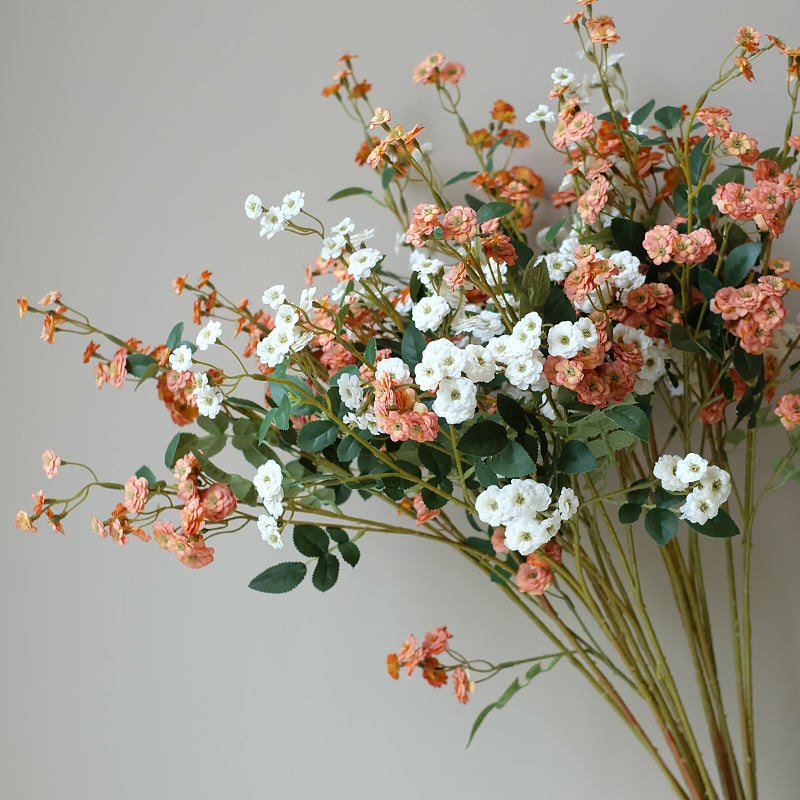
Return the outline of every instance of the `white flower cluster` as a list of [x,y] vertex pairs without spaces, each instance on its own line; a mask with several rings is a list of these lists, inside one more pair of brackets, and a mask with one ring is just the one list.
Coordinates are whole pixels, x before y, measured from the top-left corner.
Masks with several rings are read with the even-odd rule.
[[300,352],[313,338],[313,332],[305,330],[301,322],[300,312],[307,314],[311,311],[316,290],[315,286],[302,291],[300,300],[296,306],[285,303],[286,298],[283,284],[279,284],[268,288],[262,296],[262,302],[276,310],[274,329],[255,346],[260,362],[274,368],[291,352]]
[[681,513],[680,518],[696,524],[703,524],[717,515],[720,506],[728,499],[731,489],[731,482],[729,473],[721,468],[708,464],[707,460],[694,453],[690,453],[682,458],[676,455],[662,455],[653,467],[653,473],[666,491],[680,493],[689,492],[685,502],[680,508]]
[[195,387],[192,393],[196,398],[197,406],[199,413],[212,419],[216,417],[220,409],[224,396],[220,388],[209,384],[207,376],[203,373],[195,373],[194,374]]
[[451,424],[457,424],[473,417],[476,402],[477,390],[475,382],[485,380],[487,375],[494,377],[494,360],[487,361],[488,356],[484,348],[478,345],[469,345],[463,350],[447,339],[437,339],[428,343],[422,355],[422,359],[415,369],[415,381],[422,391],[438,392],[431,410]]
[[497,371],[504,372],[509,383],[518,389],[540,391],[546,388],[547,380],[543,373],[545,359],[539,348],[541,344],[542,320],[538,313],[530,312],[519,320],[514,326],[511,333],[495,337],[488,341],[486,347],[498,364]]
[[577,511],[579,503],[573,490],[563,487],[557,501],[553,504],[551,487],[531,479],[513,479],[504,487],[490,486],[476,498],[475,508],[480,520],[489,525],[505,527],[505,546],[525,556],[529,555],[556,535],[562,522],[571,519]]
[[274,460],[270,460],[259,467],[253,479],[253,483],[268,513],[260,515],[257,521],[257,525],[263,540],[278,550],[283,547],[278,520],[282,514],[285,506],[283,502],[284,494],[282,486],[282,474],[281,465]]
[[[355,233],[355,225],[349,217],[346,217],[330,229],[331,235],[323,239],[323,244],[320,257],[326,261],[339,258],[347,247],[348,240],[353,249],[357,250],[363,243],[371,239],[374,235],[374,229],[365,229],[360,233]],[[363,270],[358,261],[353,266],[357,270]],[[362,260],[366,259],[362,255]]]
[[250,219],[260,219],[261,229],[258,235],[270,239],[285,228],[287,221],[298,215],[303,208],[305,196],[304,192],[298,190],[284,196],[281,206],[272,206],[265,212],[261,198],[253,194],[249,195],[245,202],[245,212]]
[[169,357],[169,362],[173,370],[178,372],[187,371],[191,371],[193,367],[192,356],[192,351],[190,347],[186,345],[182,345],[172,351]]

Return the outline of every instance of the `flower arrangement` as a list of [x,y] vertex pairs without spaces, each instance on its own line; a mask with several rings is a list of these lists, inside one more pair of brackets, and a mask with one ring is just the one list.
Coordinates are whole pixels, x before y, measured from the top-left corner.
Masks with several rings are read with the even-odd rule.
[[[152,383],[180,428],[166,451],[167,481],[145,466],[123,484],[91,479],[74,497],[58,501],[38,491],[32,511],[19,511],[16,526],[32,532],[43,517],[56,532],[96,486],[118,493],[111,513],[90,519],[93,531],[124,546],[131,536],[156,543],[192,569],[214,561],[213,536],[241,528],[255,529],[277,551],[290,542],[301,557],[270,564],[249,585],[267,594],[290,591],[306,579],[323,592],[336,585],[342,564],[359,565],[358,539],[370,531],[418,536],[444,544],[472,562],[551,640],[554,652],[499,665],[465,657],[452,648],[444,626],[407,641],[386,660],[391,677],[418,672],[434,687],[451,684],[460,703],[471,699],[480,680],[524,663],[528,671],[477,716],[473,736],[485,716],[558,661],[569,662],[596,687],[654,757],[678,797],[756,797],[749,570],[757,509],[768,492],[798,475],[800,392],[794,381],[800,327],[787,323],[786,294],[798,287],[773,249],[799,196],[798,135],[792,133],[800,73],[800,49],[740,27],[731,60],[695,105],[628,108],[612,20],[584,1],[570,18],[607,110],[591,114],[586,91],[566,68],[555,69],[550,101],[526,117],[565,162],[565,182],[550,198],[563,217],[537,234],[528,232],[544,192],[543,181],[529,166],[512,165],[529,142],[508,102],[496,101],[487,127],[472,131],[458,111],[464,67],[435,52],[413,69],[413,81],[429,87],[456,121],[477,167],[443,181],[420,138],[421,125],[393,125],[390,112],[372,103],[369,83],[355,76],[354,56],[343,56],[335,82],[324,89],[363,129],[356,161],[375,174],[377,189],[345,188],[331,200],[365,193],[395,216],[401,230],[395,257],[370,245],[374,235],[346,217],[331,227],[300,190],[271,205],[250,194],[244,208],[264,239],[289,233],[320,238],[321,248],[300,298],[288,298],[280,283],[265,289],[259,309],[229,301],[205,271],[197,281],[177,277],[174,291],[193,294],[196,335],[185,339],[181,322],[155,347],[101,331],[53,290],[34,307],[20,299],[19,310],[44,315],[43,340],[72,331],[93,337],[84,354],[98,386]],[[735,79],[752,80],[755,60],[772,49],[787,58],[790,117],[782,140],[768,150],[733,127],[731,110],[709,104],[711,94]],[[649,613],[635,551],[659,546],[695,664],[712,756],[688,720],[687,707]],[[718,640],[712,638],[698,537],[715,538],[729,571],[732,638],[742,756],[737,753],[717,672]],[[786,454],[758,486],[755,468],[759,431],[780,422],[787,432]],[[653,713],[669,756],[655,744],[632,712],[623,692],[636,693]],[[357,495],[386,501],[406,519],[384,524],[358,511]],[[228,445],[241,452],[250,469],[230,472],[216,458]],[[48,449],[42,463],[48,479],[69,463]],[[245,342],[241,356],[228,345],[238,336]],[[212,357],[227,350],[233,370]]]

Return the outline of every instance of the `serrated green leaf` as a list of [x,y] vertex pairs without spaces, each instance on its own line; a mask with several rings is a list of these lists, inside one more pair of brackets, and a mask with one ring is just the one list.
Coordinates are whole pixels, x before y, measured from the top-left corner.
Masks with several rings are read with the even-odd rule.
[[226,397],[226,401],[232,405],[239,408],[244,408],[256,411],[261,414],[265,414],[265,408],[264,406],[246,398],[232,397]]
[[627,503],[620,506],[618,513],[619,522],[626,525],[635,523],[640,517],[642,510],[641,504]]
[[326,553],[324,556],[320,557],[314,570],[312,577],[312,583],[319,591],[324,592],[333,587],[337,581],[339,573],[339,560],[331,553]]
[[597,461],[589,448],[584,442],[577,440],[573,440],[565,443],[558,458],[557,465],[558,470],[570,474],[579,474],[594,471],[597,467]]
[[527,429],[528,423],[527,417],[521,405],[515,400],[503,394],[499,394],[496,399],[498,412],[504,421],[511,428],[519,433],[523,433]]
[[507,432],[503,426],[487,420],[472,425],[460,438],[458,442],[458,450],[467,454],[484,457],[494,455],[500,452],[505,448],[508,441]]
[[447,498],[424,487],[421,491],[422,499],[427,509],[432,511],[445,507],[449,501]]
[[760,377],[764,369],[764,358],[763,354],[750,354],[737,345],[733,351],[733,355],[732,359],[734,368],[742,379],[749,383]]
[[685,183],[681,183],[674,188],[672,195],[672,199],[676,214],[682,216],[686,216],[688,213],[688,187]]
[[714,177],[710,185],[714,188],[719,185],[723,185],[727,183],[743,183],[745,175],[743,167],[737,164],[727,168]]
[[478,226],[494,219],[501,218],[505,216],[513,210],[513,205],[502,201],[496,201],[487,203],[481,206],[477,213],[477,222]]
[[635,126],[640,126],[647,118],[655,106],[655,100],[652,99],[642,106],[633,113],[630,118],[630,123]]
[[609,405],[602,411],[605,415],[621,428],[627,431],[643,441],[649,441],[650,426],[648,418],[644,411],[636,405],[632,404],[626,404],[624,405]]
[[301,428],[297,437],[297,444],[300,449],[310,452],[320,452],[332,444],[336,440],[339,433],[338,427],[335,423],[325,420],[316,420],[308,423]]
[[448,454],[426,444],[421,444],[418,450],[418,457],[421,464],[430,472],[440,479],[446,477],[450,472],[452,468],[452,459]]
[[699,533],[706,536],[716,538],[731,538],[740,534],[740,530],[734,521],[724,509],[719,509],[716,516],[703,524],[698,524],[686,520],[688,526]]
[[464,171],[455,176],[447,181],[444,185],[445,187],[469,178],[471,178],[478,174],[477,171]]
[[301,562],[283,562],[266,569],[249,582],[249,588],[266,593],[284,593],[292,590],[302,582],[307,572],[306,566]]
[[729,252],[724,262],[724,271],[725,285],[735,287],[742,283],[755,265],[761,250],[761,242],[748,242],[738,246]]
[[335,193],[328,198],[328,202],[356,195],[373,195],[372,191],[359,187],[348,187]]
[[360,550],[355,543],[348,541],[340,544],[339,547],[339,551],[342,558],[348,565],[354,568],[360,559]]
[[157,482],[157,478],[150,468],[143,464],[135,473],[135,477],[140,478],[145,478],[149,486],[151,486]]
[[632,489],[628,492],[626,496],[628,503],[640,505],[646,503],[650,495],[651,489],[649,485],[642,488],[635,488],[638,484],[648,483],[644,480],[638,480],[633,485]]
[[611,230],[615,244],[619,250],[625,250],[637,255],[642,252],[642,243],[647,231],[641,223],[620,217],[615,217],[611,222]]
[[522,446],[515,441],[510,441],[502,451],[488,458],[487,463],[492,470],[499,475],[508,478],[522,478],[533,474],[536,470],[536,464]]
[[171,330],[166,341],[166,347],[171,350],[175,349],[180,345],[183,335],[184,326],[183,322],[178,322]]
[[349,541],[349,536],[343,528],[326,526],[325,530],[333,541],[339,544]]
[[698,219],[702,222],[708,218],[714,210],[712,199],[716,188],[710,184],[705,184],[699,189],[696,201],[695,214]]
[[656,506],[660,508],[664,508],[668,509],[673,507],[684,500],[684,495],[680,494],[674,494],[664,489],[660,486],[656,486],[653,491],[653,501]]
[[474,472],[475,476],[482,486],[487,487],[494,485],[499,485],[499,481],[496,474],[488,467],[486,461],[483,459],[479,458],[475,460],[474,467]]
[[340,441],[337,450],[337,459],[344,464],[348,463],[358,456],[362,449],[362,445],[352,436],[347,436]]
[[722,288],[722,284],[716,276],[710,270],[700,267],[697,271],[698,286],[706,299],[710,301],[718,290]]
[[310,524],[300,524],[294,526],[293,533],[293,541],[296,548],[302,555],[313,558],[322,556],[327,553],[329,545],[329,538],[327,533],[321,527]]
[[168,445],[165,454],[165,464],[167,468],[171,470],[174,466],[176,461],[188,453],[198,443],[198,437],[193,434],[183,432],[175,434]]
[[678,519],[673,512],[668,509],[662,508],[649,509],[645,517],[645,528],[648,534],[660,546],[664,546],[674,537],[678,529]]

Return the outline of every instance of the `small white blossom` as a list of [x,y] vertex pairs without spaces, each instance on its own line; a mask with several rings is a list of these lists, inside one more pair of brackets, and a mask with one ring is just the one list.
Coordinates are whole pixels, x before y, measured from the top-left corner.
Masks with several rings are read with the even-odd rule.
[[380,360],[375,367],[375,375],[376,379],[385,374],[389,375],[393,381],[400,383],[410,383],[410,371],[408,366],[402,359],[395,357]]
[[466,359],[463,369],[464,375],[470,380],[476,383],[492,381],[496,372],[496,363],[494,358],[488,349],[480,345],[468,344],[464,349]]
[[556,282],[562,282],[575,269],[576,263],[574,259],[571,255],[558,252],[548,254],[544,257],[547,265],[548,275],[551,281]]
[[280,208],[273,206],[268,211],[260,220],[261,228],[259,235],[263,238],[271,239],[277,233],[284,230],[286,220]]
[[282,476],[283,478],[281,465],[276,461],[271,459],[259,466],[252,481],[261,499],[271,500],[276,499],[283,499]]
[[581,345],[581,349],[592,349],[598,342],[598,335],[596,327],[589,317],[583,317],[575,323],[573,329],[577,336]]
[[664,489],[671,492],[683,492],[689,487],[685,482],[678,478],[676,473],[679,457],[675,455],[664,454],[656,462],[653,468],[653,474],[661,483]]
[[512,385],[520,389],[532,389],[538,391],[546,388],[548,383],[543,373],[544,360],[537,350],[528,356],[516,358],[511,361],[504,370],[506,378]]
[[428,343],[422,355],[422,362],[435,364],[445,378],[454,378],[460,376],[466,363],[466,356],[463,350],[459,348],[448,339],[437,339]]
[[364,229],[360,232],[351,234],[349,238],[354,249],[359,248],[361,244],[374,238],[375,232],[375,228]]
[[552,538],[552,531],[540,521],[532,517],[512,520],[506,528],[504,544],[510,549],[514,550],[525,556],[529,555]]
[[297,305],[299,309],[307,314],[310,313],[313,307],[313,301],[317,291],[317,287],[312,286],[302,290],[300,299]]
[[558,498],[558,510],[562,520],[567,521],[571,519],[577,512],[579,506],[579,502],[575,493],[571,488],[563,487]]
[[677,462],[675,470],[675,477],[687,485],[700,480],[705,476],[708,466],[708,461],[697,454],[693,453],[689,453],[682,459]]
[[330,232],[335,236],[339,236],[343,237],[351,233],[355,230],[355,225],[349,217],[346,217],[334,226],[330,228]]
[[186,345],[182,345],[172,351],[169,357],[169,362],[173,369],[179,372],[192,370],[193,366],[192,359],[192,352],[190,347]]
[[688,496],[685,502],[680,508],[680,518],[696,524],[702,525],[712,518],[716,516],[718,512],[718,507],[700,493],[693,491]]
[[255,220],[262,214],[262,203],[261,198],[254,194],[250,194],[245,201],[245,210],[248,218]]
[[337,378],[337,386],[339,390],[340,397],[345,406],[353,411],[357,410],[362,404],[364,400],[364,391],[360,384],[360,380],[358,376],[344,373]]
[[421,390],[431,392],[435,391],[439,383],[444,377],[442,371],[438,365],[432,361],[428,361],[422,360],[415,368],[415,381]]
[[525,121],[529,123],[536,123],[534,122],[546,123],[555,121],[555,116],[554,112],[550,110],[548,106],[544,104],[540,104],[537,109],[526,116]]
[[474,416],[476,404],[476,386],[468,378],[460,377],[458,378],[444,378],[439,384],[437,395],[433,404],[432,409],[438,416],[442,417],[450,424],[454,425],[470,419]]
[[264,293],[262,297],[262,302],[274,310],[284,303],[286,299],[285,290],[285,285],[281,284],[277,284],[268,288]]
[[305,195],[304,192],[298,190],[289,194],[285,195],[282,202],[281,211],[285,219],[289,219],[298,215],[303,208]]
[[277,521],[274,517],[264,514],[258,516],[257,526],[261,534],[262,539],[276,549],[281,549],[284,547]]
[[338,234],[332,237],[327,237],[323,239],[323,245],[321,251],[321,258],[326,261],[333,259],[338,259],[341,255],[346,245],[346,241],[343,235]]
[[451,310],[448,302],[438,295],[430,295],[422,298],[412,309],[412,318],[416,327],[421,331],[428,331],[437,329]]
[[198,411],[201,415],[206,416],[212,419],[216,417],[220,409],[224,396],[219,387],[211,386],[207,386],[199,390],[195,389],[193,393],[196,397]]
[[561,67],[556,67],[551,76],[551,78],[556,86],[567,86],[574,80],[575,76],[568,69]]
[[374,248],[362,248],[351,254],[348,263],[348,272],[357,280],[362,280],[368,277],[378,262],[382,257],[382,253]]
[[363,430],[368,431],[373,435],[378,435],[382,432],[378,426],[373,411],[367,411],[359,415],[349,412],[341,420],[348,425]]
[[207,376],[205,373],[194,372],[193,375],[194,383],[194,387],[193,394],[195,394],[201,390],[208,387],[209,384]]
[[504,524],[505,517],[500,505],[499,498],[500,487],[494,485],[489,487],[478,495],[475,501],[475,510],[480,520],[488,525],[497,526]]
[[558,356],[569,359],[574,357],[580,351],[582,344],[582,335],[577,332],[573,323],[567,320],[565,320],[553,326],[548,333],[548,349],[549,355]]
[[209,346],[215,343],[221,335],[221,323],[217,320],[210,320],[198,333],[196,340],[196,344],[199,350],[203,351],[207,350]]
[[512,479],[510,483],[502,488],[499,495],[499,501],[507,519],[515,519],[529,516],[536,512],[543,512],[548,509],[551,501],[551,487],[531,479]]
[[298,312],[293,306],[284,303],[276,310],[275,321],[275,329],[292,329],[299,321],[299,316]]
[[730,474],[726,471],[714,465],[709,465],[704,476],[699,482],[694,491],[700,493],[710,501],[718,506],[727,501],[731,491],[731,481]]

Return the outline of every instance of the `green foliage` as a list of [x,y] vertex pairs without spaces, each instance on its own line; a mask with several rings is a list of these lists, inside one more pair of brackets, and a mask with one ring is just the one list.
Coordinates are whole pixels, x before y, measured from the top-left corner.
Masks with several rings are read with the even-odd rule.
[[559,471],[569,474],[579,474],[594,471],[597,467],[597,461],[586,443],[578,440],[573,440],[565,443],[557,460],[557,467]]
[[479,226],[491,220],[504,217],[513,210],[513,205],[502,201],[496,201],[483,204],[477,211],[477,223]]
[[491,456],[501,452],[508,442],[507,431],[503,426],[488,420],[484,420],[472,425],[460,438],[458,442],[458,450],[471,455],[480,456]]
[[403,360],[408,366],[412,373],[422,359],[422,355],[427,343],[425,337],[414,324],[413,322],[408,322],[403,333],[401,344],[401,356]]
[[469,179],[473,177],[478,174],[476,171],[465,171],[458,174],[452,178],[447,181],[444,185],[445,187],[454,184],[463,180]]
[[669,334],[670,343],[673,347],[683,352],[691,353],[695,353],[701,350],[700,346],[690,335],[682,323],[670,325]]
[[383,189],[387,189],[389,186],[393,178],[397,172],[395,168],[389,165],[385,165],[381,175],[381,184]]
[[642,510],[642,506],[634,503],[625,503],[618,509],[618,516],[620,523],[627,525],[636,522],[640,517]]
[[350,462],[359,455],[362,449],[362,445],[352,436],[347,436],[340,441],[337,450],[337,458],[341,463],[346,464]]
[[570,315],[574,316],[574,309],[563,289],[559,284],[552,284],[547,299],[539,312],[544,322],[550,325],[554,325],[565,319],[571,319]]
[[338,549],[342,558],[350,567],[354,568],[360,559],[360,550],[356,544],[349,541],[341,542]]
[[647,442],[649,438],[650,427],[649,420],[644,411],[635,404],[626,404],[622,405],[609,405],[604,410],[605,415],[609,418],[621,428],[627,431],[643,441]]
[[303,450],[314,453],[322,451],[336,440],[339,432],[338,426],[333,422],[325,420],[317,420],[308,423],[301,428],[297,437],[297,445]]
[[480,726],[488,714],[493,710],[498,710],[503,708],[516,693],[527,686],[537,676],[552,669],[558,662],[562,656],[560,654],[553,657],[548,666],[542,666],[541,662],[537,662],[527,669],[523,678],[516,678],[497,700],[483,708],[477,717],[472,727],[467,746],[468,748],[474,736]]
[[300,584],[305,577],[307,570],[306,566],[301,562],[283,562],[266,569],[249,582],[249,588],[265,593],[278,594],[290,591]]
[[372,337],[367,344],[364,353],[364,360],[370,365],[374,366],[377,355],[377,341],[376,337]]
[[712,271],[701,266],[696,270],[698,285],[705,298],[710,301],[718,290],[722,288],[722,284]]
[[328,202],[337,200],[356,195],[373,195],[372,191],[359,187],[349,187],[338,191],[328,198]]
[[655,100],[652,99],[642,106],[633,113],[630,118],[630,123],[635,126],[640,126],[647,118],[655,106]]
[[698,185],[702,173],[711,155],[711,148],[713,144],[713,139],[704,135],[692,150],[689,157],[690,176],[694,185]]
[[515,400],[500,393],[497,397],[497,409],[504,422],[511,428],[519,433],[523,433],[527,430],[528,422],[527,417],[521,405]]
[[719,509],[717,515],[703,524],[697,524],[686,520],[689,527],[703,535],[715,538],[731,538],[740,534],[740,532],[737,525],[724,509]]
[[654,119],[657,125],[666,131],[670,131],[681,123],[684,114],[680,108],[669,106],[665,106],[658,109],[654,114]]
[[745,280],[750,271],[755,265],[761,251],[761,242],[747,242],[738,246],[729,252],[725,260],[724,268],[725,286],[737,286]]
[[653,508],[648,511],[645,517],[645,529],[649,536],[660,546],[666,545],[675,535],[678,529],[678,519],[671,510],[664,508]]
[[474,472],[475,476],[482,486],[487,487],[487,488],[492,485],[499,485],[499,480],[497,476],[487,464],[486,460],[478,458],[474,463]]
[[643,252],[642,243],[647,231],[647,229],[641,223],[620,217],[612,219],[611,226],[611,231],[617,248],[621,250],[626,250],[638,256]]
[[151,356],[143,353],[131,353],[127,355],[126,366],[127,372],[131,374],[135,377],[141,378],[147,369],[150,368],[152,374],[157,371],[158,365],[157,361]]
[[296,548],[301,554],[311,558],[323,556],[327,553],[329,545],[329,538],[327,533],[319,526],[308,524],[300,524],[294,526],[293,533],[293,541]]
[[531,311],[538,311],[543,307],[549,296],[551,284],[546,262],[543,258],[537,265],[534,258],[529,261],[524,271],[521,282],[522,292],[520,300],[520,315],[524,316]]
[[633,488],[627,493],[626,498],[628,503],[640,505],[645,504],[650,496],[651,488],[646,485],[641,488],[634,488],[642,484],[647,484],[647,481],[639,480],[633,484]]
[[552,243],[568,219],[568,217],[563,217],[563,218],[549,227],[545,235],[545,240],[548,244]]
[[319,591],[323,592],[327,591],[334,586],[338,579],[339,571],[339,560],[331,553],[326,553],[324,556],[320,557],[314,570],[312,577],[312,583]]
[[145,465],[142,465],[135,473],[135,477],[140,478],[145,478],[149,486],[151,486],[157,483],[157,479],[155,475],[151,469]]
[[536,465],[524,448],[517,441],[510,441],[503,450],[487,459],[487,464],[492,471],[506,478],[523,478],[536,472]]
[[171,330],[166,341],[166,347],[172,350],[176,349],[181,343],[183,335],[184,326],[183,322],[178,322]]
[[172,470],[176,462],[190,451],[196,442],[198,437],[193,434],[181,432],[174,435],[167,447],[164,460],[167,468]]

